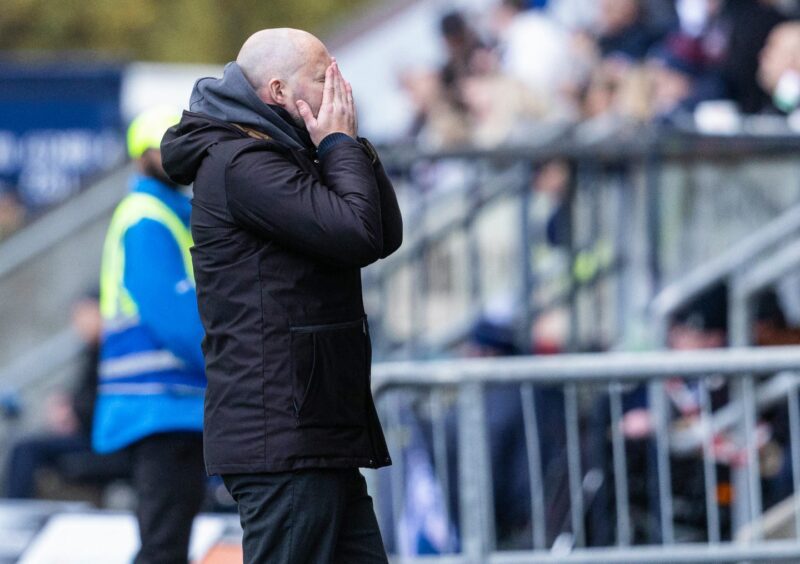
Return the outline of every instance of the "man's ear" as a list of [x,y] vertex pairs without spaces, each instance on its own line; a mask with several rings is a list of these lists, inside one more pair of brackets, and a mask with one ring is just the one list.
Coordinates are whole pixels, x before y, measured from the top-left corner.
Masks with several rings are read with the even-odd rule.
[[269,81],[266,87],[270,98],[274,103],[282,106],[286,103],[287,93],[286,85],[281,79],[274,78]]

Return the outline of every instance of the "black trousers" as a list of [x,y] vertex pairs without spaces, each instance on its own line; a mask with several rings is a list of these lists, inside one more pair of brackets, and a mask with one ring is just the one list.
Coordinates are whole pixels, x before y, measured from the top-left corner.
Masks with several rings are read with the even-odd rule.
[[136,514],[140,532],[141,547],[134,564],[187,564],[189,542],[193,520],[198,513],[204,500],[206,478],[203,459],[202,435],[198,433],[166,433],[147,437],[131,446],[133,484],[138,500]]
[[336,563],[359,564],[387,564],[387,558],[370,497],[367,492],[365,480],[358,469],[301,470],[293,472],[225,475],[222,480],[237,503],[244,533],[243,546],[245,564],[313,564]]

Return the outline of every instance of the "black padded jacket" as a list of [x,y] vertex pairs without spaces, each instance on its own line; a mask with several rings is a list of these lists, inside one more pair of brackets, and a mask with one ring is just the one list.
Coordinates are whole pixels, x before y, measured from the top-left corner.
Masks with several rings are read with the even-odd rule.
[[194,240],[192,254],[200,314],[206,334],[203,344],[208,382],[205,401],[204,445],[207,471],[211,474],[270,472],[310,468],[381,467],[391,463],[370,390],[371,347],[368,324],[363,305],[360,269],[394,252],[402,242],[402,222],[394,190],[372,146],[366,140],[345,139],[318,159],[314,147],[293,148],[249,127],[242,127],[200,113],[184,112],[181,122],[167,132],[161,145],[164,168],[175,181],[194,186],[191,229]]

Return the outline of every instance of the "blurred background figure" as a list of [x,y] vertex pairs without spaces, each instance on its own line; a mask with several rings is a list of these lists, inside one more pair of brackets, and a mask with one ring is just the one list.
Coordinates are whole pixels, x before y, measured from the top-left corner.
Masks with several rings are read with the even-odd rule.
[[598,13],[597,38],[598,45],[601,56],[605,58],[615,58],[623,62],[634,62],[642,60],[658,38],[648,27],[644,19],[643,4],[640,0],[601,0]]
[[101,270],[100,307],[103,326],[93,438],[93,448],[102,453],[124,450],[130,453],[133,484],[137,498],[136,513],[141,541],[136,563],[187,562],[191,525],[203,502],[205,485],[202,445],[203,397],[205,385],[204,362],[200,345],[204,333],[198,314],[190,251],[192,242],[189,230],[190,201],[168,177],[161,165],[160,142],[165,130],[179,121],[179,114],[166,107],[152,108],[137,116],[128,128],[128,151],[137,164],[138,174],[132,181],[131,193],[123,199],[114,213],[105,242]]
[[782,24],[772,30],[759,56],[758,83],[765,92],[771,96],[771,107],[765,108],[779,111],[784,114],[790,114],[800,108],[800,22],[791,22]]
[[0,189],[0,241],[6,238],[20,227],[23,223],[25,218],[25,214],[24,210],[13,193],[9,189],[8,191]]
[[[100,501],[100,487],[112,480],[128,477],[128,455],[96,455],[91,449],[91,432],[97,389],[97,372],[101,327],[101,321],[97,294],[95,290],[74,303],[72,310],[72,326],[85,345],[83,368],[72,392],[55,394],[46,398],[47,428],[36,435],[19,441],[12,447],[6,477],[6,497],[19,499],[68,497],[70,485],[74,491],[71,495],[78,497],[87,493],[78,486],[89,486],[93,491],[89,494],[96,503]],[[42,471],[49,471],[51,476],[43,476]]]

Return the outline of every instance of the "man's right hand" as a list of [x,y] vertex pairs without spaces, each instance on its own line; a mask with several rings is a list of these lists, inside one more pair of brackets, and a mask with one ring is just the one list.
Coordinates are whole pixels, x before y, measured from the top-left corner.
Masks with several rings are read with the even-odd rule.
[[296,102],[297,109],[305,123],[306,127],[315,146],[319,145],[324,138],[333,133],[343,133],[355,138],[357,134],[357,124],[356,111],[351,86],[343,77],[335,59],[326,70],[325,82],[322,101],[318,115],[315,117],[309,105],[301,99]]

